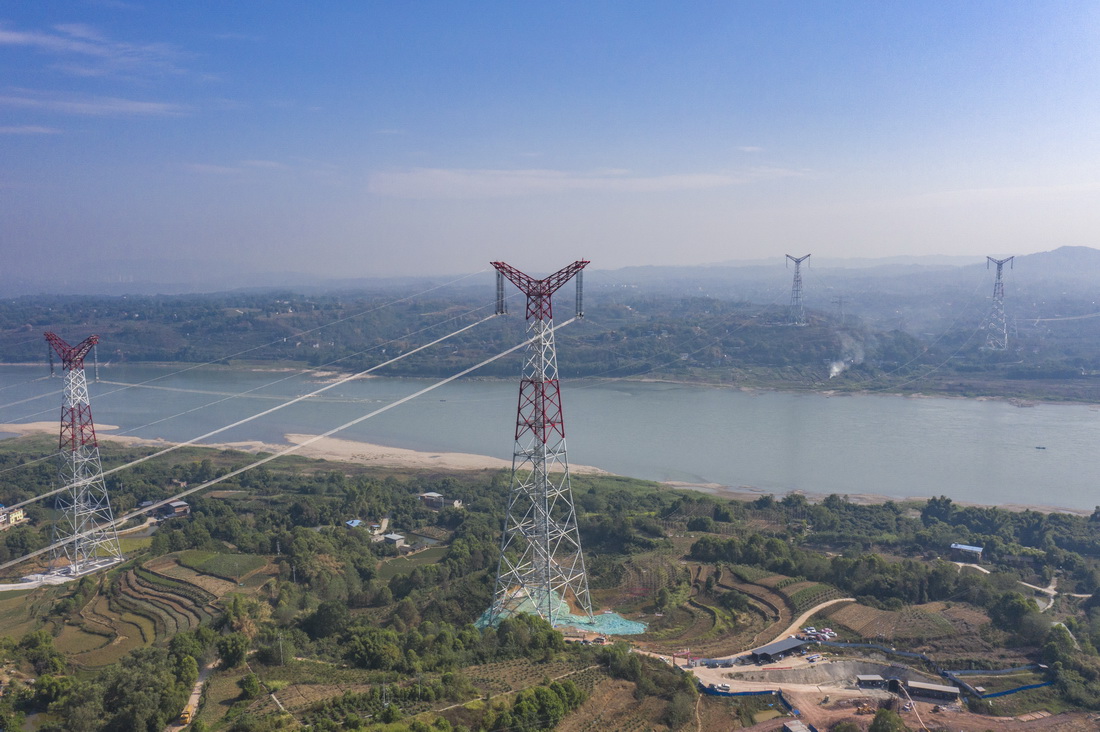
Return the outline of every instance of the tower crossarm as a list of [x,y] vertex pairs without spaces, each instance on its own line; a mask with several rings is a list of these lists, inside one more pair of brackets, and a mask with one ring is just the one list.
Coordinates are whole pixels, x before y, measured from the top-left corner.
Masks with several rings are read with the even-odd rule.
[[71,346],[53,332],[47,332],[43,335],[49,344],[61,359],[64,370],[70,371],[76,369],[82,369],[84,358],[98,342],[98,336],[93,334],[75,346]]
[[527,319],[552,320],[552,294],[587,266],[589,260],[578,260],[543,279],[536,279],[503,262],[491,262],[493,267],[522,291],[527,297]]

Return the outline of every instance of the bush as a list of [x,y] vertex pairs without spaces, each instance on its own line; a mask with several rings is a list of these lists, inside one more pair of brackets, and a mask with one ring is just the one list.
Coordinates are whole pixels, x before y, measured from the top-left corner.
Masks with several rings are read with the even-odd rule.
[[258,677],[253,673],[249,673],[237,682],[242,691],[242,697],[245,699],[253,699],[259,696],[262,692],[262,688]]

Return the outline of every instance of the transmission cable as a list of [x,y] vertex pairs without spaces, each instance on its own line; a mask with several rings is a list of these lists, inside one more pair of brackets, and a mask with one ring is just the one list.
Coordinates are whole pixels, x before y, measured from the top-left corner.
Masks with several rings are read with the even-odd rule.
[[[385,362],[348,376],[326,385],[312,392],[302,395],[253,415],[180,443],[175,443],[158,451],[105,471],[91,478],[69,484],[12,505],[9,510],[23,506],[87,483],[108,476],[184,447],[189,446],[225,431],[242,425],[307,399],[348,382],[362,377],[473,328],[493,318],[495,313],[458,330],[411,350]],[[350,426],[358,422],[352,422],[345,426]],[[399,401],[393,404],[403,403]]]
[[[229,479],[281,457],[291,454],[319,441],[374,417],[429,392],[454,381],[527,346],[540,336],[536,335],[459,372],[330,430],[297,443],[242,467],[183,491],[171,497],[136,510],[105,523],[96,530],[101,530],[115,527],[141,515],[154,511],[186,496]],[[86,536],[92,532],[83,532],[0,565],[0,571],[27,560],[59,548]],[[574,317],[554,327],[552,333],[575,321]]]
[[[482,274],[488,270],[484,269],[477,272],[462,276],[409,295],[386,302],[311,328],[298,332],[297,336],[306,335],[360,316],[372,313],[397,304],[455,284],[469,278]],[[248,353],[283,342],[284,338],[279,338],[265,344],[257,345],[229,355],[225,355],[202,363],[194,364],[170,373],[160,375],[134,386],[139,386],[180,374],[196,369],[216,364],[221,361],[236,358]],[[100,397],[108,396],[122,389],[104,392]],[[33,417],[46,412],[40,412],[29,416]],[[1,409],[12,405],[1,405]],[[48,395],[33,398],[41,398]]]

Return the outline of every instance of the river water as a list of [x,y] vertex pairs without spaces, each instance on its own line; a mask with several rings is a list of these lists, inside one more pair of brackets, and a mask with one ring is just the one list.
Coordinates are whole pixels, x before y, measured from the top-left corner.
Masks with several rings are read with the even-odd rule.
[[[562,383],[570,461],[638,478],[751,487],[777,493],[798,490],[810,493],[873,494],[902,498],[945,494],[957,500],[993,505],[1019,504],[1091,509],[1100,503],[1097,487],[1100,471],[1100,410],[1093,406],[1043,404],[1025,408],[998,401],[865,395],[839,396],[806,393],[756,392],[658,383],[579,380]],[[318,388],[324,383],[305,375],[238,368],[192,368],[120,365],[101,367],[101,382],[89,385],[96,423],[118,425],[122,434],[182,442]],[[518,381],[456,381],[334,436],[417,450],[465,452],[510,459],[518,388]],[[378,378],[346,383],[319,396],[211,438],[213,443],[253,440],[282,443],[285,433],[319,434],[429,385],[431,380]],[[0,366],[0,423],[58,420],[61,379],[40,379],[45,367]],[[110,382],[146,384],[142,387],[122,387]]]

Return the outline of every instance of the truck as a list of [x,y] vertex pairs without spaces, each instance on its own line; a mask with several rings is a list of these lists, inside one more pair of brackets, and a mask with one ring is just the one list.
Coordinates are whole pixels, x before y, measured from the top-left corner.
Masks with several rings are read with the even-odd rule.
[[181,713],[179,717],[179,723],[182,725],[189,725],[192,721],[192,711],[185,708]]

